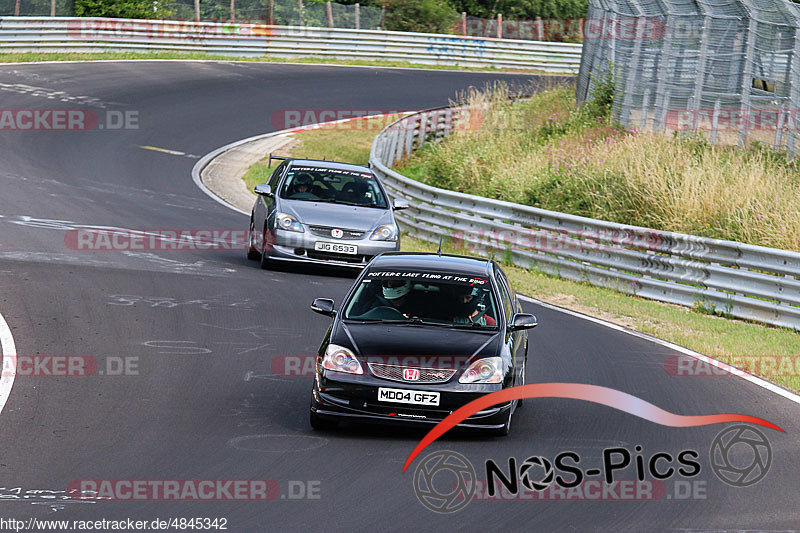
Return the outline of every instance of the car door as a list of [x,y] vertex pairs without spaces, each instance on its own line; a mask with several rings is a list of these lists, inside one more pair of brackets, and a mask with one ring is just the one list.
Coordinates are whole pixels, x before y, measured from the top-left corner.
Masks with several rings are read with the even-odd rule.
[[[527,331],[520,331],[510,332],[507,330],[506,335],[506,339],[512,358],[516,374],[515,377],[515,386],[524,383],[524,375],[526,359],[525,347],[527,343]],[[498,284],[501,289],[501,295],[502,303],[506,317],[506,326],[511,323],[514,315],[523,311],[516,294],[505,274],[500,268],[499,265],[495,265],[495,271]]]
[[267,185],[271,186],[272,192],[272,196],[260,195],[255,205],[253,216],[255,229],[258,231],[264,228],[264,222],[275,209],[275,200],[282,175],[287,166],[287,162],[284,162],[275,169],[267,181]]

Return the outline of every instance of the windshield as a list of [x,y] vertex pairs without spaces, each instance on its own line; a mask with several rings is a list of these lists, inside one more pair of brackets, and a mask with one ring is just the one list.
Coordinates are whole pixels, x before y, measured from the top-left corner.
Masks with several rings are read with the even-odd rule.
[[472,329],[497,329],[496,307],[489,280],[485,278],[428,272],[409,272],[368,272],[360,284],[346,308],[344,318],[348,320],[424,324],[446,327],[462,327]]
[[289,170],[280,193],[281,198],[294,200],[331,202],[340,204],[379,208],[387,208],[388,203],[374,175],[367,170],[363,171],[355,171],[339,169],[322,169],[314,167],[293,166]]

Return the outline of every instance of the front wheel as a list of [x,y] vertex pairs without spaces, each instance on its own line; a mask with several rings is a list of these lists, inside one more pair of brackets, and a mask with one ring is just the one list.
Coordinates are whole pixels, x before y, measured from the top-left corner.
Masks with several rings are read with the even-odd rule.
[[260,256],[260,264],[261,268],[266,270],[270,268],[272,264],[272,260],[269,260],[268,247],[271,247],[271,242],[268,238],[270,234],[269,229],[266,222],[265,223],[262,235],[262,250]]
[[254,246],[254,221],[251,216],[250,226],[248,232],[248,243],[247,260],[259,260],[262,256],[261,252]]

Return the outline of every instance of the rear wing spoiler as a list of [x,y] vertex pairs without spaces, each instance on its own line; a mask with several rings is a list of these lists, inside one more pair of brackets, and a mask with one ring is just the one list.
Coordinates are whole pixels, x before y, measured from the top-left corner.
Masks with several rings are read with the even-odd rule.
[[270,153],[268,166],[272,166],[272,164],[273,160],[284,161],[292,159],[293,158],[281,156],[276,156],[271,153]]

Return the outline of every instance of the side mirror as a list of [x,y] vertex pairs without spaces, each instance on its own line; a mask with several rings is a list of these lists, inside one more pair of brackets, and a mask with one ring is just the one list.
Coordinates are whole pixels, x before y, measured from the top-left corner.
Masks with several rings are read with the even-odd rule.
[[396,210],[401,210],[409,208],[409,204],[407,200],[398,198],[393,199],[393,209]]
[[260,195],[271,196],[273,195],[271,188],[271,186],[266,184],[261,184],[255,186],[254,191],[255,193]]
[[336,313],[334,309],[334,300],[326,298],[316,298],[311,305],[311,309],[316,312],[328,316],[334,316]]
[[538,321],[535,315],[531,314],[523,313],[516,313],[512,318],[511,324],[509,326],[509,331],[517,331],[531,329],[538,325]]

